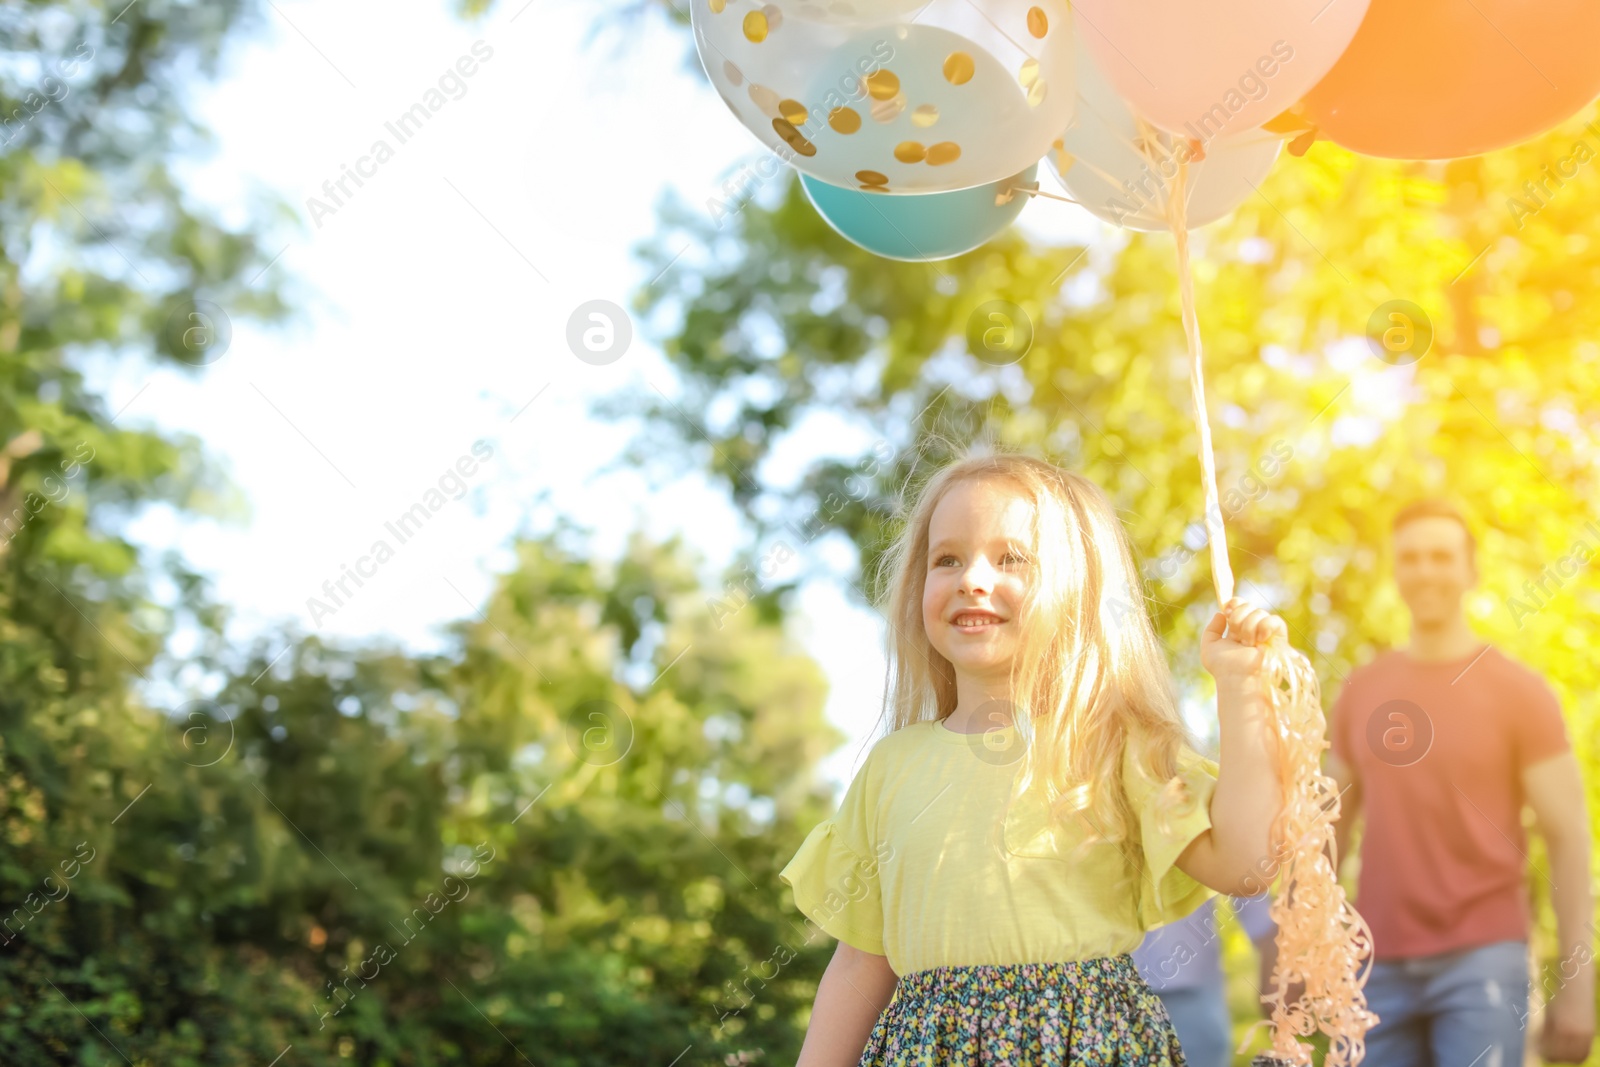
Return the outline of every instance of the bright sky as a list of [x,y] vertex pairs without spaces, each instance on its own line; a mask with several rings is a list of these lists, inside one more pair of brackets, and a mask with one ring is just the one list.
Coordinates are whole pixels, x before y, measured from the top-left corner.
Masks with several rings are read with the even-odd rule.
[[[593,401],[631,385],[674,393],[674,373],[638,328],[624,357],[604,367],[577,360],[566,344],[567,323],[578,305],[601,299],[623,306],[650,277],[631,250],[656,230],[655,208],[667,187],[698,205],[762,151],[685,58],[690,39],[655,13],[590,40],[602,4],[508,2],[476,26],[453,18],[443,0],[397,9],[372,0],[333,5],[275,0],[258,35],[230,54],[222,82],[197,94],[199,115],[218,138],[214,158],[184,167],[192,190],[238,221],[254,193],[274,189],[299,207],[302,231],[278,258],[300,313],[290,326],[265,331],[237,318],[230,350],[198,376],[122,366],[107,389],[121,422],[194,432],[249,498],[245,523],[182,520],[158,510],[139,521],[133,535],[153,547],[173,546],[215,579],[219,598],[236,609],[236,638],[283,624],[341,638],[389,637],[416,649],[436,645],[438,626],[476,610],[518,531],[545,529],[559,512],[594,530],[593,551],[612,555],[635,527],[659,538],[679,530],[718,568],[748,536],[723,494],[692,475],[655,489],[634,473],[597,474],[633,431],[590,415]],[[883,677],[881,622],[835,585],[814,582],[803,590],[796,633],[830,676],[829,717],[852,737],[824,770],[844,779],[877,715]],[[494,450],[466,480],[471,491],[436,515],[346,601],[314,626],[306,603],[363,556],[394,520],[427,495],[480,438]],[[1110,233],[1068,204],[1033,202],[1019,224],[1043,241]],[[387,128],[444,78],[447,103],[403,142]],[[332,203],[322,187],[360,164],[368,174],[330,214],[306,206],[310,196]],[[766,475],[789,477],[823,444],[802,442]],[[381,162],[361,162],[380,138],[394,151]]]

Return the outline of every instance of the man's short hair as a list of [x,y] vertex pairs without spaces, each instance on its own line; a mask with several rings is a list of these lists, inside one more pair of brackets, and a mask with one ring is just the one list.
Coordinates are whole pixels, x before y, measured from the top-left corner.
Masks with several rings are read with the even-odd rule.
[[1392,535],[1411,522],[1426,518],[1446,518],[1454,520],[1461,526],[1466,536],[1468,564],[1475,566],[1475,555],[1476,543],[1474,535],[1465,518],[1459,510],[1448,502],[1437,499],[1426,499],[1413,502],[1403,507],[1396,513],[1392,525]]

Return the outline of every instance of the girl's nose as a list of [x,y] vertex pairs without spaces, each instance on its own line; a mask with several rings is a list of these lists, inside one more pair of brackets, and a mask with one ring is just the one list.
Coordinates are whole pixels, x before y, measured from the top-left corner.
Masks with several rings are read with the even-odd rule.
[[980,556],[962,572],[961,592],[969,595],[986,594],[993,589],[993,569]]

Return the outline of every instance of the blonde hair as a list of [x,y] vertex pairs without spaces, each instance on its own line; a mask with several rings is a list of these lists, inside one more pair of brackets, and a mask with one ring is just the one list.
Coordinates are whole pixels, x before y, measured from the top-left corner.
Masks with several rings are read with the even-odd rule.
[[1122,759],[1126,744],[1137,744],[1136,765],[1156,783],[1166,783],[1162,808],[1186,796],[1178,771],[1178,751],[1189,740],[1173,695],[1165,651],[1151,621],[1129,543],[1114,508],[1101,489],[1083,476],[1020,453],[969,455],[937,470],[923,485],[878,569],[889,625],[889,675],[883,712],[893,729],[950,716],[957,703],[955,668],[929,643],[921,610],[927,572],[931,515],[943,497],[957,484],[972,478],[1008,482],[1033,506],[1032,545],[1022,546],[1033,565],[1028,596],[1020,611],[1019,642],[1011,674],[1013,717],[1026,752],[1014,786],[1013,799],[1028,787],[1042,786],[1055,818],[1075,817],[1087,824],[1085,840],[1119,843],[1130,856],[1141,853],[1129,833],[1136,824],[1122,787]]

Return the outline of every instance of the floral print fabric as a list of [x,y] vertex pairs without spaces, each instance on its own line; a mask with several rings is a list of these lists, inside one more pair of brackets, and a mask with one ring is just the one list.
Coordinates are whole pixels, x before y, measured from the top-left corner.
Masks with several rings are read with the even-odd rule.
[[1185,1062],[1165,1008],[1138,973],[1129,954],[1066,962],[938,967],[901,975],[892,999],[875,1024],[858,1067],[1162,1067],[1185,1067]]

